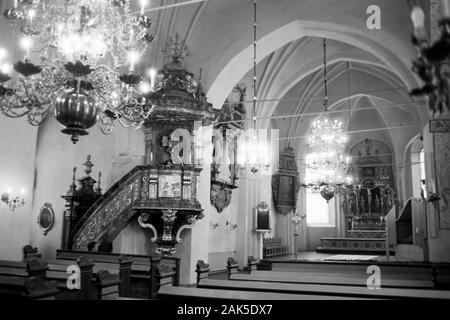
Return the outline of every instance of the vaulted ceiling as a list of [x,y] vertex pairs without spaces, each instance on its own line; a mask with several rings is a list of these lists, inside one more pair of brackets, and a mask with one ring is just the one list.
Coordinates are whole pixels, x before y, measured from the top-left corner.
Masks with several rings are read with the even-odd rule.
[[[351,113],[351,128],[391,128],[379,131],[400,153],[406,141],[416,134],[429,116],[422,102],[413,102],[407,92],[419,83],[411,71],[411,62],[415,53],[409,41],[412,30],[409,15],[412,6],[427,1],[357,0],[340,0],[338,5],[333,0],[260,0],[257,7],[258,69],[258,97],[257,114],[262,120],[260,124],[281,129],[281,138],[300,149],[303,141],[295,138],[306,134],[311,121],[323,110],[322,101],[323,92],[322,69],[322,38],[328,38],[328,49],[330,110],[353,110],[334,114],[345,121]],[[249,87],[248,98],[252,99],[253,33],[253,0],[210,0],[204,1],[172,0],[151,0],[147,12],[154,21],[153,31],[157,37],[142,66],[142,71],[149,67],[161,68],[166,60],[161,51],[168,38],[178,33],[191,49],[191,56],[186,62],[187,67],[198,76],[201,68],[202,80],[209,100],[215,108],[220,108],[236,84],[243,82]],[[370,30],[366,28],[367,8],[371,5],[378,5],[381,10],[381,30]],[[3,19],[0,25],[1,35],[0,46],[5,46],[14,51],[14,37]],[[12,1],[1,1],[0,6],[11,6]],[[158,7],[167,7],[161,10],[152,10]],[[282,118],[269,120],[273,116]],[[348,93],[348,75],[350,80]]]

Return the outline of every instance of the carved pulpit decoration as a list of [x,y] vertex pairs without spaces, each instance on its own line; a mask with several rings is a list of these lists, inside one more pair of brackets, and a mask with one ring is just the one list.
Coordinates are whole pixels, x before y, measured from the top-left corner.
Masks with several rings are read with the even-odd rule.
[[439,215],[439,221],[440,229],[446,230],[450,230],[450,119],[441,118],[439,119],[430,120],[430,131],[433,135],[434,145],[434,154],[430,157],[434,157],[434,163],[435,167],[434,170],[439,173],[436,178],[432,176],[428,179],[430,182],[430,189],[431,193],[436,193],[438,200],[436,208],[438,209]]
[[210,200],[220,214],[230,204],[232,197],[232,190],[237,188],[237,184],[239,168],[237,162],[237,147],[238,139],[243,129],[243,121],[245,118],[245,108],[243,104],[245,99],[246,87],[241,84],[236,87],[233,91],[239,93],[239,102],[232,103],[228,100],[218,114],[215,121],[217,123],[214,127],[212,140],[213,144],[213,159],[211,167],[211,189]]
[[[91,160],[91,156],[89,154],[86,161],[83,165],[85,168],[85,176],[79,179],[78,178],[79,186],[78,188],[76,182],[76,174],[77,168],[73,167],[72,179],[72,183],[69,187],[68,192],[61,197],[66,201],[63,226],[63,230],[62,249],[69,249],[72,244],[72,238],[79,224],[83,221],[88,210],[102,195],[101,180],[102,173],[98,172],[98,181],[97,181],[91,177],[92,169],[94,165]],[[97,182],[97,186],[95,189],[94,187]]]
[[292,148],[288,147],[280,154],[279,167],[276,173],[272,177],[272,190],[273,200],[278,213],[287,214],[295,210],[297,203],[297,197],[300,187],[299,175],[295,153],[295,152]]
[[203,167],[203,143],[211,141],[211,135],[202,127],[210,125],[217,115],[211,104],[207,102],[200,80],[196,80],[193,74],[183,67],[183,59],[189,56],[188,47],[177,37],[169,41],[163,51],[170,60],[157,75],[153,92],[149,93],[146,97],[154,106],[153,112],[145,122],[144,127],[146,154],[144,165],[136,167],[123,177],[104,194],[89,211],[74,235],[72,249],[77,250],[87,250],[93,243],[95,248],[101,248],[103,244],[111,243],[126,226],[132,218],[136,217],[144,232],[150,233],[152,242],[156,244],[156,254],[169,255],[174,254],[177,244],[181,242],[182,231],[191,228],[196,221],[203,218],[203,210],[198,200],[199,175]]
[[148,200],[135,204],[134,209],[139,215],[139,222],[142,227],[150,230],[153,234],[157,247],[157,252],[164,255],[172,255],[175,251],[175,245],[181,241],[180,235],[182,230],[189,228],[199,219],[203,217],[202,209],[198,200],[198,180],[202,167],[201,154],[202,150],[198,148],[198,141],[202,142],[202,137],[198,137],[201,125],[209,125],[215,117],[215,113],[211,105],[206,100],[200,81],[195,80],[193,74],[183,68],[183,59],[190,56],[189,50],[177,35],[174,39],[169,40],[163,51],[171,60],[167,63],[157,77],[156,90],[148,97],[155,106],[153,113],[145,122],[146,150],[147,165],[150,170],[149,174],[144,175],[142,192]]

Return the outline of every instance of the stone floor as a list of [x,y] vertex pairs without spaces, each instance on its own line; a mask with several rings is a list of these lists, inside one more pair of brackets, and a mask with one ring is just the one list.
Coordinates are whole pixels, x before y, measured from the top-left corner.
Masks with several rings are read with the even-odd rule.
[[[334,253],[329,254],[323,253],[318,253],[314,251],[303,251],[298,253],[298,259],[300,260],[313,261],[320,261],[326,258],[337,255]],[[287,256],[282,256],[269,259],[267,260],[292,260],[296,258],[292,255],[285,255]],[[385,261],[387,260],[385,255],[379,255],[373,260],[380,261]],[[389,261],[396,261],[394,256],[391,255],[389,258]],[[367,255],[374,256],[373,254],[369,254]]]

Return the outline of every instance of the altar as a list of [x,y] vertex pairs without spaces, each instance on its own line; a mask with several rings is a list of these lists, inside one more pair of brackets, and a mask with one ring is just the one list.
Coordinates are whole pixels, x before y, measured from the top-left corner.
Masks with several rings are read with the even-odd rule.
[[[340,212],[345,222],[345,230],[343,236],[327,238],[321,238],[321,246],[316,251],[321,252],[356,252],[384,253],[386,249],[386,216],[397,206],[396,193],[393,187],[394,181],[391,152],[388,146],[380,141],[366,139],[352,149],[352,156],[355,160],[351,167],[352,174],[355,178],[355,184],[341,188],[338,196],[340,203]],[[390,250],[395,249],[390,244]]]

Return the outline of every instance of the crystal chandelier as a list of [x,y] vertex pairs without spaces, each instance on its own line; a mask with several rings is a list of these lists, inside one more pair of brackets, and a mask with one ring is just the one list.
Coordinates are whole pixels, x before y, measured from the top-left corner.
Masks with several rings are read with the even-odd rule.
[[310,136],[308,138],[308,145],[310,152],[305,159],[306,169],[305,181],[307,186],[316,192],[320,192],[327,201],[332,198],[339,187],[343,185],[348,185],[352,183],[352,177],[348,174],[351,158],[346,152],[348,145],[349,139],[344,131],[342,122],[335,120],[331,120],[328,115],[328,104],[326,46],[326,38],[323,42],[324,50],[324,83],[325,97],[324,102],[325,112],[313,123]]
[[[65,127],[62,132],[71,135],[74,143],[78,142],[78,137],[89,134],[86,130],[98,123],[105,135],[111,133],[116,122],[126,127],[138,126],[144,122],[152,112],[153,106],[144,96],[151,90],[150,84],[141,76],[135,74],[135,66],[155,37],[148,32],[153,22],[144,14],[145,0],[140,0],[141,10],[137,16],[131,12],[129,0],[15,0],[13,8],[6,10],[3,14],[20,37],[19,44],[25,52],[25,58],[12,66],[4,61],[8,52],[0,49],[0,110],[8,117],[17,118],[25,116],[31,125],[39,125],[53,113],[57,120]],[[16,76],[11,74],[14,69]]]
[[252,121],[253,127],[246,130],[245,133],[239,136],[238,145],[238,163],[243,167],[248,167],[253,174],[259,173],[266,174],[270,172],[272,161],[272,154],[274,138],[271,134],[268,138],[268,134],[267,130],[257,128],[257,120],[256,111],[258,90],[257,83],[258,78],[257,77],[257,1],[254,0],[253,23],[253,44],[254,48],[253,53],[253,86],[254,92],[252,108]]

